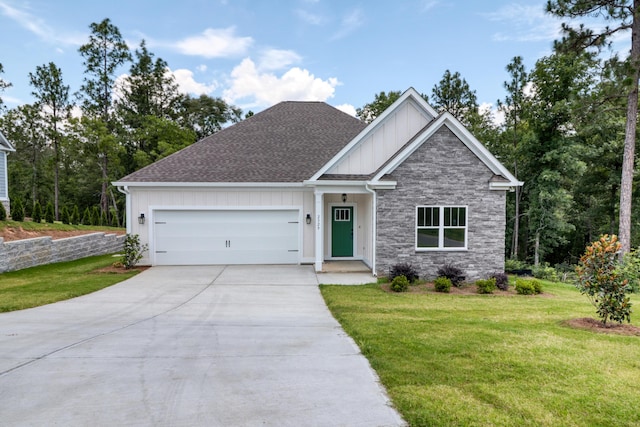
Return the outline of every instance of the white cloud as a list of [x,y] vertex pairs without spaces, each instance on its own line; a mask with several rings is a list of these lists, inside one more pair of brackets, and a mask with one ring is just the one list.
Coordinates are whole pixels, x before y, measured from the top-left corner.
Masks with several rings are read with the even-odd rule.
[[425,13],[429,11],[435,7],[441,2],[437,0],[423,0],[421,9],[421,13]]
[[201,73],[206,72],[208,68],[207,65],[203,64],[196,66],[196,71],[201,72]]
[[493,37],[495,41],[511,41],[511,40],[523,42],[550,41],[555,40],[561,36],[561,29],[560,20],[546,13],[542,4],[533,6],[514,3],[506,5],[494,12],[482,14],[491,21],[505,23],[510,27],[508,33],[500,32],[495,33]]
[[319,26],[325,23],[326,19],[321,15],[312,13],[308,11],[299,9],[295,12],[301,20],[311,25]]
[[206,94],[210,94],[217,89],[218,85],[215,81],[208,84],[197,82],[194,78],[194,74],[191,70],[185,69],[177,69],[171,72],[176,80],[180,91],[183,93],[199,95]]
[[259,60],[258,67],[261,70],[277,70],[285,68],[293,64],[300,62],[301,58],[298,54],[293,51],[289,50],[268,49],[262,53]]
[[364,24],[364,13],[362,9],[356,8],[348,13],[342,18],[341,25],[340,29],[333,35],[331,39],[334,40],[342,39],[356,30]]
[[59,33],[48,25],[44,20],[34,15],[28,11],[18,9],[11,6],[5,1],[0,1],[0,13],[3,15],[16,22],[27,30],[34,34],[44,41],[52,43],[61,43],[66,45],[81,46],[86,40],[86,35],[80,34],[63,34]]
[[252,37],[242,37],[235,35],[235,27],[231,27],[224,29],[215,29],[209,28],[203,31],[200,35],[188,37],[173,44],[173,48],[186,55],[199,56],[207,58],[234,57],[244,55],[253,42]]
[[340,105],[335,106],[335,108],[344,112],[354,117],[357,115],[356,109],[353,105],[349,104],[342,104]]
[[231,72],[229,88],[224,91],[224,97],[229,103],[238,104],[240,100],[252,107],[267,107],[286,100],[293,101],[324,101],[334,96],[335,88],[340,82],[335,78],[324,80],[317,78],[307,70],[296,67],[290,69],[281,76],[259,70],[250,58],[246,58]]

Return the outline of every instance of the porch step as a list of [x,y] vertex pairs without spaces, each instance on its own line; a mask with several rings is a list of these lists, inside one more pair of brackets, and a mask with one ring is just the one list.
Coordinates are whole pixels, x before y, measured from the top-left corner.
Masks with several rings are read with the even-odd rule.
[[345,273],[366,272],[370,273],[371,269],[361,261],[347,260],[349,261],[325,261],[322,266],[322,273]]

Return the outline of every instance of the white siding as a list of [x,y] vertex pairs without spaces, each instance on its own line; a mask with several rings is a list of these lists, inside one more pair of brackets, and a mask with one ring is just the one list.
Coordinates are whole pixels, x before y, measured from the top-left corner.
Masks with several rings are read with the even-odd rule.
[[0,151],[0,199],[7,199],[8,197],[7,171],[6,157],[6,153],[4,151]]
[[400,106],[397,110],[378,126],[334,166],[326,172],[329,174],[370,174],[377,170],[415,135],[433,119],[424,112],[410,99],[405,104]]

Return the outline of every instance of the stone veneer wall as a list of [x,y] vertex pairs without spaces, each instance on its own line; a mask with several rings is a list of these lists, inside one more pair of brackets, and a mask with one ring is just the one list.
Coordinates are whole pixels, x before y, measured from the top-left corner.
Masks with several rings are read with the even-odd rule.
[[0,237],[0,272],[13,271],[35,266],[65,261],[69,261],[90,256],[107,254],[122,251],[125,237],[124,235],[119,236],[114,234],[96,233],[55,240],[50,237],[45,237],[5,242]]
[[[495,271],[504,271],[505,229],[505,191],[489,190],[489,182],[493,174],[447,127],[439,130],[391,174],[398,184],[396,190],[378,190],[377,215],[376,269],[379,275],[387,275],[391,265],[398,263],[410,263],[417,269],[421,277],[428,279],[435,278],[437,269],[446,263],[451,263],[460,267],[465,271],[468,281],[484,278]],[[468,207],[468,251],[415,251],[416,207],[420,205],[447,205]]]

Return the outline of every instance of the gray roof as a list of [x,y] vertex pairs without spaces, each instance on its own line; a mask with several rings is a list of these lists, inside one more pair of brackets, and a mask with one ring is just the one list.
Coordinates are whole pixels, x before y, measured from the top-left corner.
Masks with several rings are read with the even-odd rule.
[[4,136],[0,130],[0,150],[7,151],[15,151],[14,147],[11,144]]
[[308,179],[366,127],[365,123],[322,102],[289,102],[280,103],[243,121],[222,130],[182,150],[156,162],[123,178],[117,182],[300,182]]

